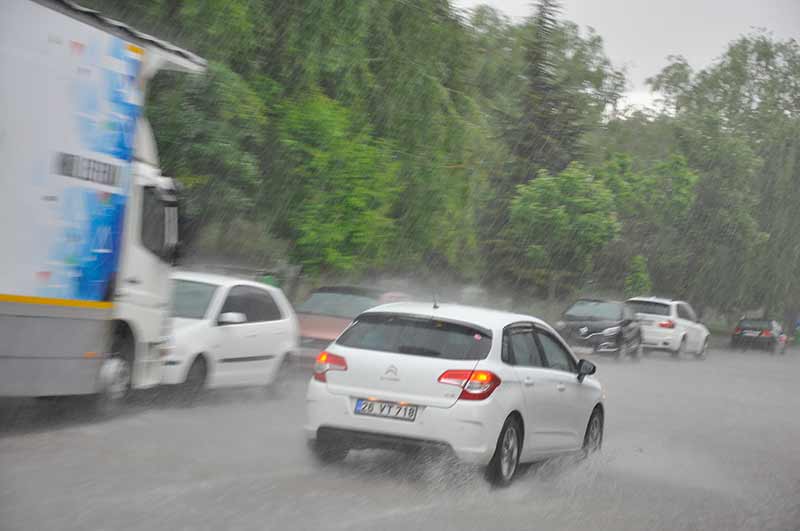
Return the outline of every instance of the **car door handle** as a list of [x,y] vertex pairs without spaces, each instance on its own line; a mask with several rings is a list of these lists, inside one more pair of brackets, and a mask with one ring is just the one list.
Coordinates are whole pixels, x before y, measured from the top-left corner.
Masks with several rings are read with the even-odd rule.
[[557,384],[557,386],[556,387],[559,392],[561,392],[565,391],[566,387],[564,384]]
[[523,381],[523,384],[528,387],[533,386],[535,385],[535,381],[534,378],[530,377],[526,377]]
[[139,278],[133,277],[129,277],[125,279],[125,281],[126,283],[134,285],[137,285],[141,283],[141,281]]
[[253,338],[258,336],[258,334],[257,333],[251,333],[253,334],[248,334],[244,337],[250,338]]

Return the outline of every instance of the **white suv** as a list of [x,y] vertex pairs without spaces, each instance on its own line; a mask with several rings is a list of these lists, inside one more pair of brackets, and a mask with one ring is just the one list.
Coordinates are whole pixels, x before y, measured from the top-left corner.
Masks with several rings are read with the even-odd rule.
[[550,326],[534,317],[463,306],[403,302],[379,306],[361,314],[339,338],[318,355],[314,372],[308,386],[306,434],[316,455],[324,461],[342,460],[350,449],[435,447],[453,452],[459,459],[487,467],[488,479],[500,485],[511,483],[520,462],[528,462],[566,453],[598,450],[602,442],[604,410],[602,388],[593,375],[596,367],[587,360],[577,361],[568,346]]
[[700,321],[691,307],[687,302],[651,297],[637,297],[626,300],[626,305],[636,314],[641,326],[642,342],[645,349],[670,351],[676,358],[684,353],[691,353],[698,357],[703,357],[707,351],[710,332]]

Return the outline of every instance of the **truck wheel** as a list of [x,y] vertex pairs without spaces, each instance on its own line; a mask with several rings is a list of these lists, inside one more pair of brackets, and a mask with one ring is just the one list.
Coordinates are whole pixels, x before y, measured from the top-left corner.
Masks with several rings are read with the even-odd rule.
[[103,363],[100,370],[99,381],[99,391],[91,400],[91,406],[97,414],[108,415],[116,413],[131,396],[132,386],[133,362],[135,354],[135,340],[130,329],[125,324],[118,324],[115,328],[109,357]]

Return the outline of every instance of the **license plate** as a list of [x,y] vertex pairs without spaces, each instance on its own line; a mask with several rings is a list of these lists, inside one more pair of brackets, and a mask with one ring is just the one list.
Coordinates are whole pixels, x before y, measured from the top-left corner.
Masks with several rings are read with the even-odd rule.
[[745,336],[751,337],[755,337],[760,335],[760,332],[756,331],[744,331],[743,334]]
[[371,400],[357,399],[354,414],[362,415],[396,419],[412,422],[415,420],[417,412],[417,406],[413,405],[401,404]]

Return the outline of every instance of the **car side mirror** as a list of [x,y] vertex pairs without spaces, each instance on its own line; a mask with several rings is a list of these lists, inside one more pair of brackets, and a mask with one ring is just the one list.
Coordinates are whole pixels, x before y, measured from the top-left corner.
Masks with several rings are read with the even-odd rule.
[[236,312],[227,312],[221,314],[218,319],[218,324],[221,326],[228,325],[241,324],[246,322],[247,318],[244,313]]
[[578,381],[582,382],[585,377],[596,373],[596,365],[590,361],[583,359],[581,359],[578,364]]

